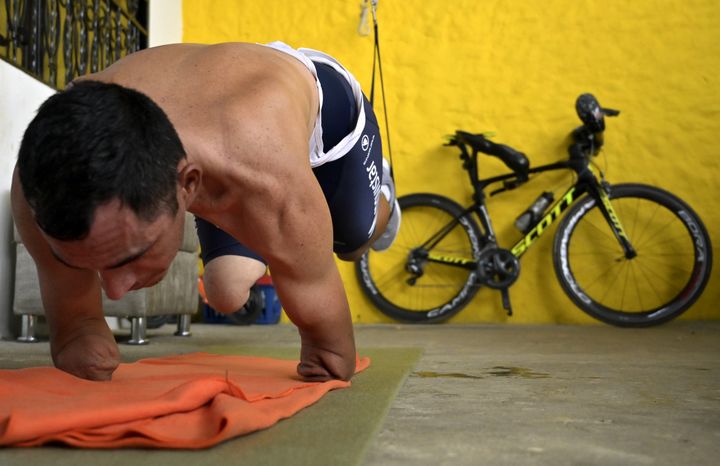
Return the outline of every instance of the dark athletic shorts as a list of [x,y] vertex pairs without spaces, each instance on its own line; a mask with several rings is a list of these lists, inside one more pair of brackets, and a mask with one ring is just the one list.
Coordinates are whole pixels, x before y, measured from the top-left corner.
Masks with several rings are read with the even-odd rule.
[[[383,169],[381,139],[376,117],[368,100],[363,97],[366,122],[362,135],[354,147],[340,159],[327,163],[313,169],[314,174],[320,185],[327,201],[332,219],[334,247],[334,253],[350,253],[366,243],[374,231]],[[315,62],[319,81],[323,91],[323,106],[321,112],[322,136],[324,148],[332,148],[348,134],[352,132],[357,122],[357,106],[350,84],[330,66]],[[216,226],[197,216],[196,223],[204,264],[219,256],[234,255],[253,258],[267,263],[262,257]]]

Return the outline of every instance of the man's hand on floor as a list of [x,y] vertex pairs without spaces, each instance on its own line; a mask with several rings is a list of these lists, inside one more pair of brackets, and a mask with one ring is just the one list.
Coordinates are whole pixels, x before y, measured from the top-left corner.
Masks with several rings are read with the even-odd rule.
[[354,345],[354,340],[350,337],[349,342],[336,341],[331,345],[323,344],[310,338],[302,337],[301,360],[297,369],[299,375],[309,381],[325,381],[333,379],[350,380],[355,373],[356,359],[356,353]]
[[98,381],[111,381],[112,374],[120,363],[120,355],[115,341],[101,335],[91,334],[85,334],[77,337],[67,343],[52,357],[57,368],[81,378]]

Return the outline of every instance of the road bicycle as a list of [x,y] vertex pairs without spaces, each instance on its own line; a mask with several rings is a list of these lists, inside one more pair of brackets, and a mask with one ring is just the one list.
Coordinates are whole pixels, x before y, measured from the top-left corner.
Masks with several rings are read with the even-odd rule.
[[[512,147],[490,141],[485,135],[457,130],[445,145],[457,147],[474,192],[472,205],[465,207],[446,197],[430,193],[410,194],[399,198],[402,220],[397,239],[388,250],[382,252],[368,251],[355,265],[361,288],[377,308],[385,314],[400,321],[433,323],[448,319],[464,308],[483,285],[500,291],[504,309],[512,316],[509,288],[519,277],[521,258],[556,221],[561,219],[555,234],[552,254],[556,276],[565,292],[578,307],[596,319],[616,326],[639,327],[661,324],[680,315],[699,298],[709,279],[712,262],[711,244],[705,225],[689,205],[670,192],[645,184],[611,184],[592,160],[603,148],[605,118],[619,115],[620,111],[601,107],[593,94],[583,94],[576,100],[576,111],[583,124],[573,130],[568,159],[531,168],[527,156]],[[552,192],[544,192],[514,223],[524,235],[508,249],[499,246],[486,203],[486,187],[496,185],[490,196],[516,189],[530,180],[532,175],[555,170],[569,170],[574,176],[574,183],[555,201]],[[478,174],[478,153],[499,157],[512,172],[483,179]]]

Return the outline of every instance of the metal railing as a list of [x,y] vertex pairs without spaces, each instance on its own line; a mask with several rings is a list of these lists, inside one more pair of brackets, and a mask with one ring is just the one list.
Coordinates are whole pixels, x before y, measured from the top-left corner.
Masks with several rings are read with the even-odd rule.
[[147,0],[0,0],[4,2],[0,7],[0,58],[22,69],[56,89],[61,89],[75,77],[101,70],[123,57],[147,46]]

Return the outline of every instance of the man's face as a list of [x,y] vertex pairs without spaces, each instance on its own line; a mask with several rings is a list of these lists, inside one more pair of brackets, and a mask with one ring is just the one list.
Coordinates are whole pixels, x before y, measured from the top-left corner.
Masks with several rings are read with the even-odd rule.
[[106,295],[111,299],[119,299],[129,291],[135,290],[151,286],[159,282],[165,275],[180,246],[184,229],[184,209],[179,209],[175,216],[165,213],[160,214],[154,221],[146,222],[138,218],[128,207],[122,206],[119,200],[114,200],[97,208],[89,234],[85,239],[77,241],[61,241],[47,237],[53,253],[59,261],[72,268],[87,269],[97,272]]

